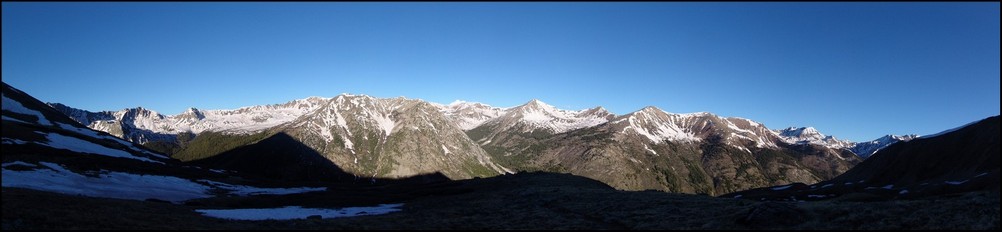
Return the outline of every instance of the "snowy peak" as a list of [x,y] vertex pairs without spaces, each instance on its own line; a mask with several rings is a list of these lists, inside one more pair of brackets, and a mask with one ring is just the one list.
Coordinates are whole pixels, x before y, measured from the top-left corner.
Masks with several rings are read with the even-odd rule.
[[819,140],[824,138],[825,136],[818,131],[812,127],[791,127],[781,130],[777,130],[777,132],[780,136],[787,137],[803,139],[815,139]]
[[463,130],[470,130],[482,124],[487,121],[498,117],[505,113],[505,109],[503,108],[493,107],[482,103],[461,101],[462,100],[457,100],[447,105],[433,104],[444,114],[453,121]]
[[592,117],[605,118],[608,120],[610,120],[616,116],[604,108],[600,106],[597,107],[593,108],[582,111],[579,115],[588,117]]
[[195,108],[188,108],[188,109],[176,117],[184,119],[187,121],[195,121],[205,119],[205,115],[202,112]]
[[886,135],[877,139],[870,141],[855,143],[849,150],[853,152],[862,158],[867,158],[881,149],[895,143],[900,142],[907,142],[919,137],[920,136],[913,134],[900,136],[896,135]]
[[584,110],[574,111],[558,109],[537,99],[533,99],[525,104],[511,108],[502,116],[496,119],[496,124],[501,124],[505,128],[521,128],[521,132],[529,132],[537,130],[545,130],[555,134],[581,128],[590,127],[604,123],[615,116],[599,107]]
[[647,106],[638,111],[636,112],[649,113],[667,113],[657,107],[653,106]]
[[813,127],[789,127],[789,128],[773,131],[778,136],[785,142],[791,144],[813,144],[820,145],[835,149],[848,148],[854,145],[854,143],[846,140],[840,140],[832,136],[827,136],[821,133]]

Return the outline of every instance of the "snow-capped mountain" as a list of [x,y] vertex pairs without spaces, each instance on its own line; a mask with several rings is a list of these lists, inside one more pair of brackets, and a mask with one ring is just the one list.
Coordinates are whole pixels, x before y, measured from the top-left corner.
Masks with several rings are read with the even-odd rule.
[[621,133],[640,135],[656,144],[668,141],[675,142],[698,142],[712,135],[719,135],[729,144],[739,146],[749,142],[756,147],[776,147],[775,139],[762,124],[747,119],[737,118],[724,118],[705,112],[682,114],[670,113],[653,106],[648,106],[638,111],[616,118],[612,122]]
[[562,133],[567,131],[581,128],[594,126],[608,121],[613,115],[601,107],[576,111],[558,109],[539,100],[534,99],[523,105],[513,108],[494,121],[503,124],[509,124],[512,126],[521,126],[522,132],[530,132],[536,130],[547,130],[553,133]]
[[[793,127],[782,130],[771,130],[763,124],[745,118],[723,117],[705,112],[680,114],[666,112],[655,107],[648,107],[620,116],[615,115],[601,107],[573,111],[560,109],[535,99],[518,106],[502,108],[480,103],[459,101],[446,105],[405,98],[376,98],[364,95],[341,94],[333,98],[312,97],[275,105],[246,107],[235,110],[206,110],[190,109],[178,115],[166,116],[144,108],[127,109],[122,111],[92,113],[52,104],[68,115],[94,128],[140,142],[175,139],[181,133],[219,132],[250,136],[241,138],[214,135],[204,140],[235,141],[208,153],[189,156],[191,152],[181,151],[186,160],[197,160],[261,141],[277,144],[301,143],[339,168],[357,176],[395,178],[435,172],[440,172],[452,178],[466,178],[529,170],[564,170],[602,180],[618,188],[629,189],[653,188],[685,192],[723,192],[781,181],[813,182],[839,174],[859,160],[851,152],[871,152],[891,143],[880,141],[859,145],[859,150],[850,150],[858,144],[825,135],[810,127]],[[756,180],[745,183],[727,182],[728,187],[705,181],[672,187],[656,178],[667,178],[663,174],[649,175],[643,182],[622,182],[625,177],[608,173],[598,174],[592,169],[610,165],[639,164],[637,171],[646,173],[656,162],[659,167],[673,169],[672,175],[688,175],[696,171],[674,171],[692,168],[661,158],[637,158],[638,153],[656,157],[677,154],[692,162],[705,159],[712,160],[699,169],[704,175],[725,178],[733,172],[750,172],[741,175]],[[623,157],[628,163],[611,164],[608,160],[592,164],[595,160],[569,161],[594,156],[596,151],[604,156]],[[762,164],[750,161],[770,157],[789,157]],[[756,170],[738,170],[730,166],[739,161]],[[230,161],[212,161],[220,165]],[[226,157],[240,157],[229,153]]]
[[856,154],[863,158],[867,158],[879,150],[892,144],[898,142],[904,141],[906,142],[919,137],[919,135],[913,134],[909,135],[900,136],[896,135],[886,135],[877,139],[871,141],[861,142],[856,143],[849,149]]
[[601,107],[574,111],[558,109],[541,101],[534,99],[522,105],[506,109],[503,115],[484,121],[480,126],[470,129],[486,132],[486,136],[476,136],[479,138],[473,138],[481,142],[494,140],[494,138],[503,133],[548,134],[557,134],[577,129],[595,126],[606,122],[616,116]]
[[[600,107],[575,111],[558,109],[534,98],[525,104],[509,108],[494,107],[487,104],[457,100],[447,105],[429,103],[464,131],[470,131],[485,125],[489,130],[482,128],[474,133],[482,134],[486,131],[516,131],[520,133],[540,133],[555,134],[598,125],[610,121],[626,120],[633,125],[624,129],[644,136],[653,141],[666,140],[676,141],[685,140],[696,141],[707,133],[705,124],[715,122],[703,120],[701,125],[687,125],[710,113],[674,114],[650,107],[619,117]],[[140,107],[114,111],[90,112],[73,108],[57,103],[48,103],[53,107],[90,128],[110,133],[130,141],[145,143],[152,141],[174,141],[179,133],[189,132],[196,134],[206,131],[243,134],[256,133],[294,120],[326,104],[334,98],[311,97],[280,104],[253,106],[230,110],[202,110],[191,108],[180,114],[168,116]],[[728,132],[720,134],[733,143],[739,140],[753,141],[755,147],[775,147],[777,142],[792,144],[813,144],[835,149],[847,149],[865,158],[874,151],[890,144],[894,138],[885,138],[857,143],[822,134],[813,127],[794,127],[778,130],[771,130],[749,119],[717,117],[716,123],[725,124]],[[479,143],[492,142],[496,134],[488,133],[484,136],[474,136]],[[383,116],[384,127],[387,121]]]

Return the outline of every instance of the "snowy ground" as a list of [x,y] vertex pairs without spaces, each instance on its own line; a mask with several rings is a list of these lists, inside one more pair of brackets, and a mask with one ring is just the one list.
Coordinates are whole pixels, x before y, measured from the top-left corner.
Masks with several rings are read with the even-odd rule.
[[[296,188],[263,188],[240,185],[235,185],[205,180],[193,181],[172,176],[144,175],[103,170],[93,175],[84,175],[76,173],[54,163],[42,162],[38,165],[19,161],[3,164],[2,179],[2,187],[19,187],[54,192],[76,195],[124,199],[145,200],[151,198],[176,202],[199,198],[213,197],[209,190],[216,188],[228,190],[233,195],[289,194],[327,190],[323,187],[315,188],[306,187]],[[36,168],[32,170],[16,171],[7,168],[15,165]]]

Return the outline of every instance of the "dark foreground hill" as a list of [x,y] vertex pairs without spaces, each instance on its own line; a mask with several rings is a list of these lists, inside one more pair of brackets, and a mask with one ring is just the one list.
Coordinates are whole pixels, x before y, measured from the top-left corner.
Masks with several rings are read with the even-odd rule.
[[[490,178],[459,181],[426,181],[367,186],[361,185],[333,187],[328,191],[289,195],[236,197],[197,200],[184,205],[155,202],[82,197],[15,188],[3,188],[3,229],[342,229],[995,229],[999,229],[999,192],[982,191],[905,200],[866,202],[837,201],[799,202],[762,202],[650,191],[636,192],[617,191],[597,181],[565,174],[535,173],[521,173]],[[267,207],[281,202],[309,207],[323,207],[373,205],[377,202],[392,203],[405,203],[400,212],[381,215],[341,218],[247,221],[218,219],[203,216],[194,209],[218,208]]]

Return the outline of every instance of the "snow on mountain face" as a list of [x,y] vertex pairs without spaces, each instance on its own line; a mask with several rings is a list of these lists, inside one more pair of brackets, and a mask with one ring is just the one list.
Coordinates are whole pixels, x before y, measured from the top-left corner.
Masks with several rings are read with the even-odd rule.
[[164,139],[162,135],[174,135],[184,132],[200,133],[206,131],[215,131],[233,133],[251,133],[267,129],[292,120],[314,110],[330,99],[318,97],[312,97],[279,104],[245,107],[233,110],[199,110],[192,107],[178,115],[166,116],[154,111],[140,107],[127,109],[115,112],[106,111],[94,113],[68,107],[57,103],[49,104],[75,120],[93,129],[108,132],[136,142],[144,143],[151,140]]
[[657,144],[667,141],[677,141],[688,142],[701,140],[691,128],[680,124],[680,122],[690,118],[691,115],[670,114],[655,107],[646,107],[638,111],[624,116],[615,122],[627,121],[628,125],[622,129],[622,132],[630,131],[643,136]]
[[480,125],[489,120],[499,117],[504,114],[506,108],[493,107],[485,104],[473,102],[468,102],[457,100],[448,105],[435,104],[436,107],[440,108],[440,111],[455,122],[462,130],[470,130]]
[[503,127],[521,127],[521,132],[531,132],[537,130],[546,130],[552,133],[561,133],[577,129],[595,126],[606,122],[614,116],[614,115],[600,107],[585,110],[573,111],[558,109],[541,101],[535,99],[523,105],[511,108],[503,115],[491,121],[505,122],[503,124],[510,124]]
[[726,118],[729,129],[733,130],[733,137],[746,140],[753,141],[756,145],[756,147],[770,147],[775,148],[777,146],[774,141],[771,131],[763,125],[754,121],[747,119],[735,117]]
[[855,143],[845,140],[839,140],[832,136],[826,136],[812,127],[790,127],[785,129],[772,131],[785,142],[791,144],[813,144],[820,145],[835,149],[851,148]]
[[703,140],[714,134],[722,136],[725,143],[735,146],[740,147],[749,142],[757,147],[777,147],[769,130],[761,124],[747,119],[739,118],[724,118],[705,112],[682,114],[669,113],[651,106],[613,120],[614,124],[621,125],[620,133],[635,133],[657,144],[667,141],[678,142],[695,142]]
[[[443,107],[420,100],[400,98],[378,98],[362,95],[339,95],[320,108],[276,129],[289,134],[318,151],[343,169],[355,175],[393,178],[435,172],[440,172],[451,178],[469,178],[475,176],[494,175],[505,172],[504,168],[492,162],[486,152],[466,136],[456,123],[442,112]],[[469,170],[493,170],[485,172],[474,172]]]
[[394,130],[396,123],[391,117],[392,111],[400,107],[399,102],[391,101],[385,101],[364,95],[352,95],[342,94],[308,114],[303,120],[297,122],[295,126],[304,128],[322,136],[325,142],[329,143],[335,140],[336,134],[340,140],[344,142],[344,147],[354,153],[354,145],[352,141],[353,131],[357,132],[364,131],[380,131],[379,137],[372,139],[380,139],[382,143]]

